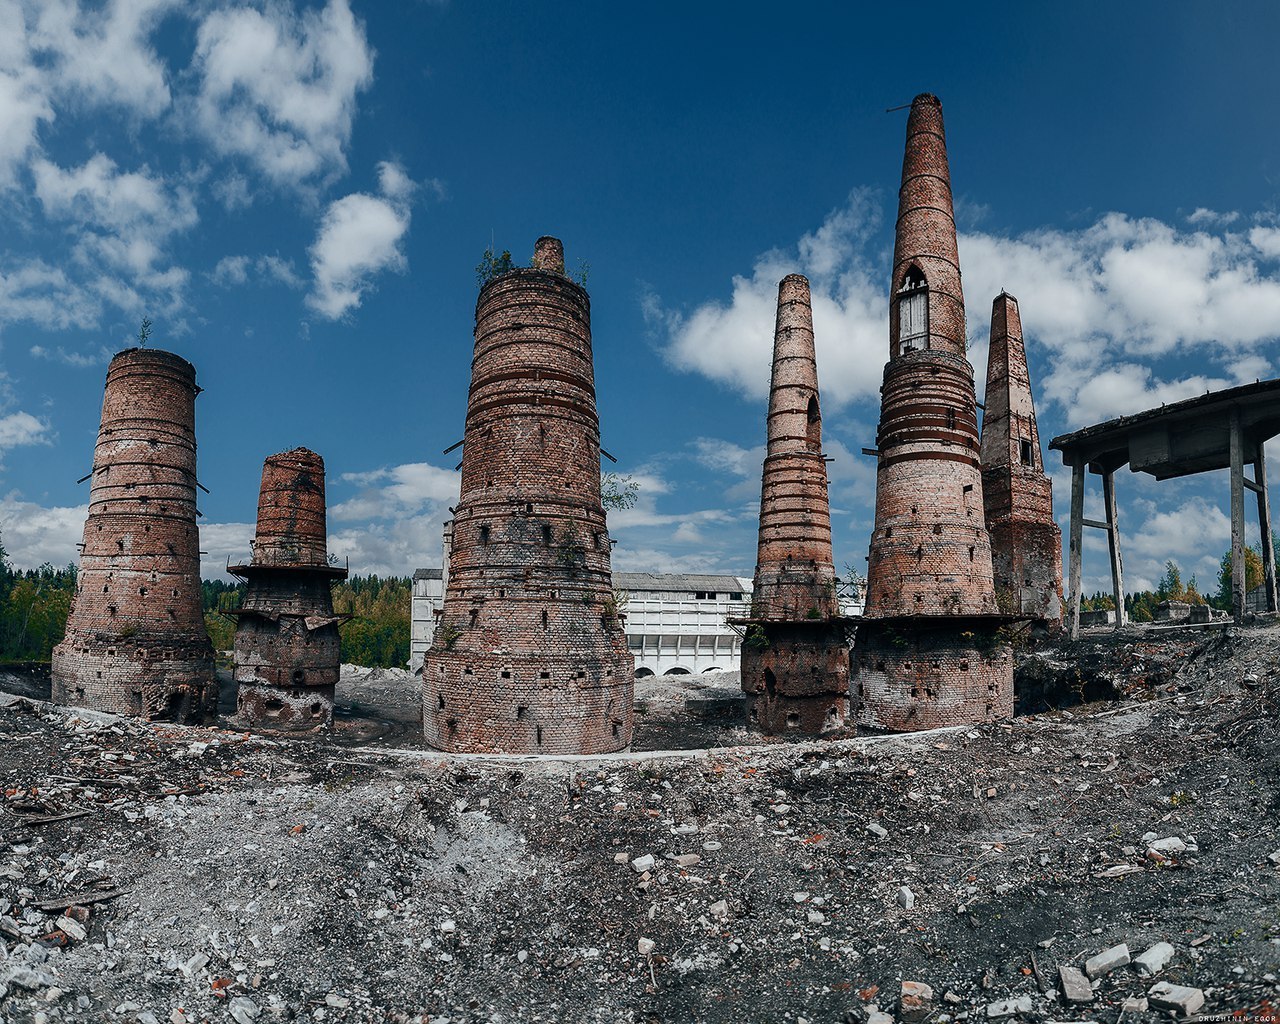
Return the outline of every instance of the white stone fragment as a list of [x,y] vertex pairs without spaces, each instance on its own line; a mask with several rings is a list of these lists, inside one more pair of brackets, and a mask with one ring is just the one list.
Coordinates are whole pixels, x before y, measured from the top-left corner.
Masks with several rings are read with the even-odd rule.
[[1156,1008],[1173,1010],[1182,1016],[1189,1016],[1196,1013],[1203,1007],[1205,1000],[1203,990],[1191,987],[1176,985],[1166,982],[1158,982],[1149,989],[1147,995],[1150,1005]]
[[1087,960],[1084,966],[1084,972],[1092,979],[1096,979],[1105,975],[1118,968],[1130,964],[1130,954],[1126,944],[1120,944],[1103,951]]
[[1135,969],[1140,976],[1149,977],[1160,973],[1168,964],[1172,958],[1175,951],[1172,945],[1163,941],[1155,944],[1132,960]]

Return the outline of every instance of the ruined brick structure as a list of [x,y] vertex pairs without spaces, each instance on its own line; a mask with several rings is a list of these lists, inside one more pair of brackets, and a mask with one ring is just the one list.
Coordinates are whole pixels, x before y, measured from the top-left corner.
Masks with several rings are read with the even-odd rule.
[[842,726],[849,716],[849,623],[839,616],[832,550],[826,466],[824,461],[809,282],[802,275],[790,275],[780,281],[767,427],[767,450],[763,467],[758,549],[750,620],[742,620],[741,676],[752,722],[768,732],[795,731],[818,733]]
[[533,267],[504,273],[484,284],[477,301],[474,355],[463,448],[461,496],[454,513],[447,585],[438,626],[423,666],[423,722],[427,742],[446,751],[593,753],[623,749],[632,741],[633,664],[611,586],[610,543],[600,494],[600,448],[587,291],[565,276],[562,243],[546,236],[537,241]]
[[1024,615],[1050,628],[1059,628],[1062,618],[1062,574],[1061,531],[1053,517],[1052,484],[1044,469],[1017,300],[1003,291],[993,304],[981,444],[981,459],[985,522],[990,536],[997,601],[1004,613]]
[[875,521],[868,562],[866,605],[854,650],[853,671],[860,721],[881,729],[911,730],[1008,717],[1012,714],[1012,659],[996,601],[990,543],[985,524],[973,370],[966,358],[965,318],[941,105],[935,96],[921,95],[913,101],[908,121],[890,293],[890,348],[881,391]]
[[230,572],[244,580],[247,587],[240,607],[230,613],[238,619],[234,642],[234,677],[238,685],[237,717],[246,727],[286,731],[306,731],[331,725],[335,690],[340,670],[339,620],[333,611],[332,582],[346,577],[348,570],[328,564],[324,466],[321,456],[303,447],[267,457],[264,463],[252,557],[248,564],[229,567]]
[[56,702],[163,721],[196,722],[216,712],[217,690],[212,651],[203,620],[196,504],[195,369],[187,360],[163,351],[135,347],[117,354],[108,367],[77,586],[64,638],[52,653],[52,699]]

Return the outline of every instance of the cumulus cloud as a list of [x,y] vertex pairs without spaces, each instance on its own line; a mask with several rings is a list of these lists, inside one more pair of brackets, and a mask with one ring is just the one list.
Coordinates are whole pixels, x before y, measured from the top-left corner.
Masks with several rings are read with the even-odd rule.
[[379,165],[379,196],[353,193],[331,203],[323,216],[316,241],[309,250],[314,280],[313,288],[307,299],[309,308],[327,319],[337,319],[359,307],[364,295],[372,286],[372,276],[386,270],[403,271],[407,265],[402,249],[402,241],[409,228],[414,184],[397,164],[385,162]]
[[53,266],[40,259],[32,259],[7,268],[0,268],[0,324],[24,322],[51,329],[86,328],[96,324],[101,311],[101,298],[79,281],[72,279],[63,268]]
[[355,496],[336,505],[330,511],[330,517],[338,521],[374,518],[398,517],[420,512],[428,508],[456,501],[460,491],[461,473],[424,463],[405,464],[366,472],[342,474],[341,481],[359,486],[360,490]]
[[23,500],[20,495],[10,494],[0,500],[0,535],[10,563],[18,569],[36,568],[46,562],[62,567],[78,560],[77,544],[81,540],[88,509],[87,505],[48,508]]
[[292,288],[302,288],[304,283],[295,270],[293,262],[275,255],[235,255],[221,258],[209,276],[214,283],[226,287],[265,282],[280,283]]
[[820,384],[825,399],[834,407],[878,394],[879,372],[887,353],[885,278],[867,254],[881,215],[873,193],[862,188],[851,193],[845,205],[831,212],[820,227],[804,236],[792,248],[771,250],[758,257],[750,275],[733,276],[729,301],[707,300],[689,312],[666,308],[658,295],[646,295],[643,308],[647,321],[666,336],[665,356],[673,366],[709,377],[748,397],[763,398],[768,393],[778,282],[789,273],[802,272],[810,279]]
[[346,171],[345,148],[351,136],[357,94],[371,84],[374,54],[366,39],[363,25],[353,15],[346,0],[331,0],[321,10],[311,9],[299,14],[283,4],[271,4],[261,10],[243,7],[210,11],[198,28],[193,66],[199,81],[199,91],[193,102],[195,127],[218,153],[246,160],[275,184],[292,185],[329,180]]

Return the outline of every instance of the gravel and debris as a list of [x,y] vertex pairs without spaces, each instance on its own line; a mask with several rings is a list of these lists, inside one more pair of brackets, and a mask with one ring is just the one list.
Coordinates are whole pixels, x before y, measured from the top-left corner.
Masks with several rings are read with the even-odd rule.
[[[265,1022],[848,1022],[1025,1020],[1155,1021],[1218,1014],[1273,1015],[1280,1000],[1280,867],[1273,860],[1280,807],[1280,626],[1268,625],[1086,637],[1090,681],[1106,677],[1113,697],[991,725],[918,734],[578,758],[448,758],[417,748],[262,737],[226,729],[164,726],[49,705],[29,696],[0,696],[0,1018],[7,1024]],[[1043,695],[1072,685],[1073,645],[1028,653]]]

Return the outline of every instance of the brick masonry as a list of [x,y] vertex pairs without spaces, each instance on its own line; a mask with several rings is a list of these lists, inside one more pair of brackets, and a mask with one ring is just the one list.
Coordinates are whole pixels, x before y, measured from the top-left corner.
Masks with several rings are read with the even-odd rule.
[[1001,635],[989,534],[985,525],[975,387],[965,348],[965,317],[941,104],[927,93],[914,99],[908,121],[890,295],[890,348],[883,379],[874,531],[869,551],[865,622],[860,626],[852,660],[860,722],[881,728],[903,731],[1012,715],[1012,661]]
[[195,368],[183,358],[160,350],[137,348],[117,353],[108,367],[77,586],[64,638],[52,654],[52,699],[59,703],[164,721],[198,722],[216,712],[217,689],[212,650],[203,621],[196,505]]
[[346,570],[328,565],[324,461],[319,455],[303,447],[267,457],[264,463],[252,557],[249,563],[229,569],[247,582],[242,605],[235,612],[234,677],[238,685],[237,718],[247,729],[295,732],[331,726],[335,690],[340,671],[339,616],[334,615],[331,588],[334,581],[346,577]]
[[600,495],[600,443],[594,384],[588,292],[564,275],[563,247],[557,239],[544,237],[537,242],[533,268],[510,271],[484,284],[477,301],[474,355],[463,450],[461,496],[454,513],[446,590],[439,623],[423,665],[423,723],[427,742],[448,751],[568,754],[608,752],[630,745],[633,720],[633,661],[611,587],[610,542]]
[[1029,616],[1052,628],[1059,628],[1063,619],[1061,533],[1053,515],[1052,484],[1044,468],[1018,304],[1015,297],[1002,292],[993,302],[989,356],[981,439],[981,458],[985,520],[991,538],[994,579],[999,606],[1005,613]]
[[752,723],[768,732],[797,731],[816,733],[843,726],[849,715],[848,623],[839,618],[832,550],[826,466],[823,458],[821,420],[809,281],[794,273],[780,281],[767,426],[767,449],[763,467],[757,563],[753,588],[752,612],[741,654],[741,676]]

